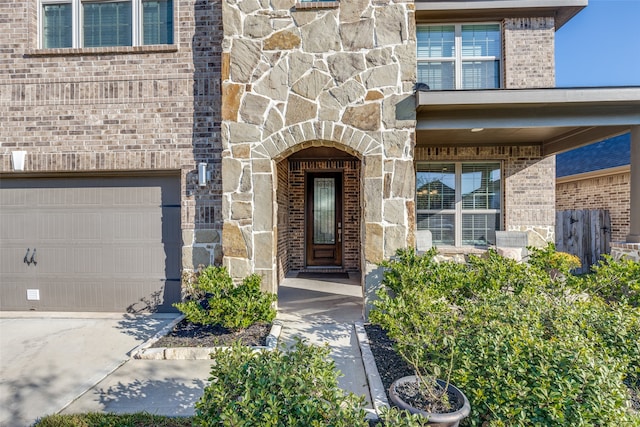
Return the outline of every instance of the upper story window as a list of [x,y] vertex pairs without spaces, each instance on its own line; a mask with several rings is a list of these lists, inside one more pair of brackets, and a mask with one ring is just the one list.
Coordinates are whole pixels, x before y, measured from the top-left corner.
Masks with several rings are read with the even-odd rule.
[[417,81],[428,85],[431,90],[472,89],[480,89],[499,88],[501,77],[501,30],[499,24],[453,24],[449,25],[422,25],[417,27],[417,50],[418,70]]
[[41,0],[41,9],[40,20],[41,36],[40,40],[42,48],[70,48],[93,47],[130,46],[162,44],[173,44],[173,0]]

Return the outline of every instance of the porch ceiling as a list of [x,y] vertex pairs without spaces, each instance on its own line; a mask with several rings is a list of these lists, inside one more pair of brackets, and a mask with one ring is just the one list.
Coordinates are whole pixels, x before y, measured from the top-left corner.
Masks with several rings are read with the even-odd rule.
[[[440,145],[477,145],[540,144],[545,155],[554,154],[627,132],[632,126],[640,125],[640,87],[617,87],[611,88],[535,89],[503,90],[439,91],[416,91],[417,127],[417,146]],[[471,129],[484,129],[476,133]]]

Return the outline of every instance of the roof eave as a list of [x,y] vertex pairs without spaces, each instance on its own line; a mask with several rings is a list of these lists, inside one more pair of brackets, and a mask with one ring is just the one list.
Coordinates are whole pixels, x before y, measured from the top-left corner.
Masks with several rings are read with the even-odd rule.
[[588,0],[490,0],[460,1],[416,0],[415,4],[417,21],[422,22],[437,22],[478,19],[486,20],[491,19],[502,19],[510,17],[541,17],[554,16],[557,30],[588,5]]

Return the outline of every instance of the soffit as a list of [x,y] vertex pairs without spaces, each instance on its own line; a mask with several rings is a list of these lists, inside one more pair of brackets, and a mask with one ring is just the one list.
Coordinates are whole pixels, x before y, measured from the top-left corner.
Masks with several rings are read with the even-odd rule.
[[499,20],[512,17],[554,17],[557,30],[579,12],[588,5],[588,0],[481,0],[461,1],[415,0],[417,23],[430,23],[478,20]]
[[[420,91],[416,93],[417,121],[417,146],[438,145],[484,145],[539,144],[546,155],[554,154],[627,132],[633,126],[640,125],[640,87],[617,88],[537,89],[513,90],[443,91]],[[471,129],[484,129],[473,133]]]

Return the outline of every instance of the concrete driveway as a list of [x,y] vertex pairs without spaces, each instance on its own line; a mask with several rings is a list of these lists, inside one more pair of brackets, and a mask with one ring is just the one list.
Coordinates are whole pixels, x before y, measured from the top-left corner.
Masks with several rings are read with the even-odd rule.
[[178,315],[171,314],[136,315],[104,313],[42,313],[0,312],[0,427],[30,426],[41,416],[58,412],[128,360],[130,352],[156,333]]

